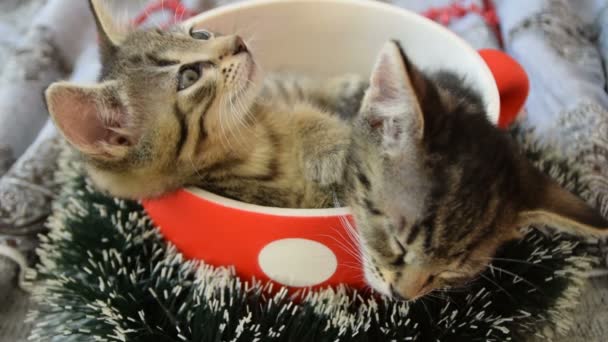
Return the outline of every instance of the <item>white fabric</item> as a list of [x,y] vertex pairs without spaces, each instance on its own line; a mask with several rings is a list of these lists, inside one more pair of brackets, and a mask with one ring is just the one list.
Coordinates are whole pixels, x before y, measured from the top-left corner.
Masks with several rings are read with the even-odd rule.
[[[548,0],[496,0],[496,8],[501,21],[501,28],[506,44],[506,51],[521,63],[530,78],[531,89],[526,105],[528,123],[536,129],[536,133],[548,144],[557,145],[561,138],[560,117],[566,113],[575,109],[584,103],[593,103],[601,106],[604,110],[608,108],[608,96],[605,90],[606,80],[603,72],[602,59],[595,45],[576,30],[585,28],[584,17],[588,18],[591,7],[590,0],[583,2]],[[523,27],[525,20],[531,21],[530,27]],[[566,27],[573,35],[567,34]]]

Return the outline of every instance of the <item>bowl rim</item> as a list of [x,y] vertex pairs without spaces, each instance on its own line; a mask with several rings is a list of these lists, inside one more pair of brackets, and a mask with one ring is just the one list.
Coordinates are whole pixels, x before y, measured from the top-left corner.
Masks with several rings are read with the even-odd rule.
[[242,211],[273,216],[296,217],[326,217],[341,216],[339,217],[350,215],[350,211],[348,207],[325,208],[316,209],[294,208],[287,208],[264,206],[240,201],[221,196],[210,192],[201,188],[195,187],[187,187],[181,190],[183,190],[197,197],[221,206]]
[[[408,20],[420,22],[433,27],[452,39],[463,49],[469,51],[472,57],[476,58],[481,69],[480,73],[493,80],[494,78],[488,66],[474,48],[469,45],[465,40],[443,26],[415,12],[393,5],[377,1],[363,0],[255,0],[244,2],[239,2],[218,7],[201,13],[184,21],[182,25],[192,25],[202,18],[207,19],[220,16],[226,13],[238,11],[245,9],[267,6],[280,3],[335,4],[373,8],[381,10],[396,12],[400,15],[408,18]],[[224,207],[252,213],[289,217],[320,217],[347,216],[351,214],[348,207],[325,208],[321,209],[285,208],[258,205],[239,201],[218,195],[197,187],[190,186],[181,189],[199,198]],[[488,117],[494,125],[498,123],[500,112],[500,98],[496,84],[492,89],[486,89],[484,96],[489,113]]]

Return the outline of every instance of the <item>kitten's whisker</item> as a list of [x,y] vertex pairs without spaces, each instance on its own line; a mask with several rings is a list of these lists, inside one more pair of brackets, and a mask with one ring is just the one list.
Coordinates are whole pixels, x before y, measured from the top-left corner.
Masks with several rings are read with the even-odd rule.
[[[240,108],[241,110],[241,114],[237,118],[241,126],[247,129],[249,128],[248,117],[251,116],[251,106],[247,107],[243,102],[243,101],[240,96],[237,96],[235,100]],[[250,82],[249,80],[246,81]]]
[[188,156],[188,157],[191,164],[195,173],[198,177],[199,179],[203,179],[203,177],[200,173],[198,169],[195,165],[194,163],[191,155]]
[[516,279],[520,279],[527,284],[531,286],[536,290],[543,294],[545,293],[541,290],[539,288],[537,285],[527,280],[527,279],[520,275],[504,269],[493,265],[489,265],[489,267],[494,269],[500,272],[502,272],[513,277],[514,281]]
[[360,256],[355,252],[350,249],[348,245],[344,244],[344,242],[331,235],[323,234],[319,234],[320,237],[324,237],[329,238],[332,240],[340,247],[349,255],[359,261],[361,261]]
[[461,309],[461,306],[453,299],[447,294],[441,291],[439,292],[439,296],[443,297],[444,300],[450,304],[455,306],[456,308]]
[[218,121],[220,128],[220,135],[219,139],[220,143],[225,150],[226,146],[224,140],[228,140],[226,139],[225,138],[225,130],[223,126],[223,118],[226,104],[225,101],[225,96],[222,94],[220,98],[220,107]]
[[[251,108],[247,108],[247,107],[243,102],[239,95],[235,99],[236,105],[239,111],[235,118],[235,123],[237,126],[237,132],[242,140],[246,139],[244,134],[240,134],[244,129],[245,131],[249,129],[245,118],[251,115]],[[244,145],[246,145],[246,141],[243,141]]]
[[[362,244],[361,238],[356,229],[346,217],[340,215],[339,219],[346,231],[350,238],[352,243],[356,246],[356,249],[359,249]],[[335,207],[342,207],[336,193],[334,191],[333,198]]]
[[504,292],[511,300],[515,302],[515,300],[509,292],[489,277],[481,273],[480,272],[480,276],[494,285],[500,290]]
[[359,271],[362,269],[356,265],[351,265],[344,263],[340,263],[341,266],[346,268],[354,270]]
[[342,243],[338,241],[335,241],[338,245],[342,249],[349,255],[362,264],[363,264],[363,262],[358,254],[351,251],[347,246]]
[[450,288],[442,289],[441,291],[447,294],[462,293],[466,292],[470,290],[472,286],[470,285],[465,285],[467,286]]
[[352,249],[353,250],[357,252],[361,259],[366,258],[365,253],[364,254],[362,247],[361,249],[362,244],[360,239],[358,236],[354,236],[347,228],[346,233],[347,231],[348,240],[347,238],[348,243]]
[[357,257],[357,253],[355,253],[350,249],[348,245],[345,244],[345,243],[334,236],[325,234],[319,234],[320,237],[324,237],[329,238],[332,240],[340,247],[351,256],[356,257],[356,259],[360,259]]
[[226,106],[227,106],[226,99],[224,94],[223,93],[220,99],[220,113],[218,120],[220,127],[220,142],[222,145],[222,147],[226,148],[232,152],[233,148],[230,141],[225,127],[223,122],[225,114]]
[[356,251],[360,256],[361,259],[367,258],[362,248],[363,244],[360,237],[347,219],[342,217],[340,219],[342,224],[345,229],[348,238],[347,240],[352,249]]
[[[227,113],[226,118],[228,122],[228,128],[229,138],[232,139],[240,134],[235,134],[233,131],[235,125],[234,122],[234,114],[237,110],[234,105],[232,101],[232,97],[229,93],[228,98],[228,103],[230,104],[230,108]],[[235,142],[240,145],[243,142],[239,141]],[[241,137],[240,136],[236,139],[241,139]]]
[[[240,115],[236,118],[242,118],[242,116],[246,115],[248,111],[248,109],[244,105],[241,97],[245,94],[243,93],[247,86],[247,83],[244,83],[246,84],[241,84],[239,88],[235,93],[234,98],[234,102],[237,107],[238,107],[239,113]],[[246,82],[247,82],[250,80],[246,80]]]
[[[475,283],[481,277],[481,273],[478,273],[477,276],[467,281],[463,284],[456,287],[449,287],[444,290],[447,292],[463,292],[459,290],[467,289],[471,288]],[[456,271],[451,271],[457,273],[462,274],[466,277],[470,276],[469,275],[468,273]]]
[[234,140],[235,134],[233,131],[234,126],[232,120],[233,122],[233,114],[235,110],[234,105],[233,103],[230,95],[227,95],[227,100],[229,105],[229,109],[227,113],[225,114],[224,118],[227,120],[226,125],[227,129],[226,132],[228,140],[230,144],[232,150],[236,150],[232,144],[235,143],[239,144],[242,142],[236,141]]
[[486,258],[477,258],[473,260],[486,261],[502,261],[516,263],[529,265],[535,267],[542,268],[548,270],[553,270],[553,269],[544,265],[540,264],[536,264],[529,261],[519,259],[499,258],[493,257],[495,258],[490,257]]
[[355,267],[360,267],[360,264],[358,262],[348,261],[344,261],[346,262],[341,262],[341,264],[350,266]]
[[471,286],[477,281],[481,278],[481,274],[480,272],[477,276],[470,280],[465,283],[465,286],[469,287]]
[[[228,117],[230,134],[232,135],[232,138],[236,138],[236,143],[242,146],[247,143],[246,142],[243,137],[240,133],[240,128],[236,121],[236,117],[240,115],[238,109],[233,102],[233,96],[229,95],[230,109]],[[236,134],[234,131],[232,130],[236,130]]]
[[425,295],[424,294],[424,298],[431,300],[432,300],[434,305],[437,305],[437,301],[440,303],[438,304],[442,304],[449,301],[445,298],[447,297],[441,297],[434,294],[432,293],[434,292],[431,292]]
[[[332,227],[345,241],[354,250],[358,251],[359,249],[360,244],[349,234],[348,229],[341,229],[337,227]],[[346,237],[342,235],[341,231],[345,231]]]
[[339,228],[333,227],[333,228],[337,233],[343,239],[345,244],[350,248],[353,253],[359,255],[359,259],[361,259],[361,252],[358,244],[355,243],[355,242],[348,238],[348,233],[346,237],[342,234]]
[[425,298],[423,297],[419,298],[419,299],[425,310],[426,311],[429,318],[429,322],[433,322],[432,316],[426,305],[424,301]]
[[358,233],[356,229],[346,217],[340,216],[340,220],[345,230],[349,235],[353,242],[359,244],[361,243],[361,238]]
[[360,236],[356,230],[351,224],[349,220],[345,218],[344,221],[344,225],[346,228],[346,230],[350,237],[353,242],[354,243],[359,246],[363,243]]
[[341,263],[344,264],[360,268],[361,266],[361,264],[357,262],[354,262],[350,261],[349,262],[345,262]]

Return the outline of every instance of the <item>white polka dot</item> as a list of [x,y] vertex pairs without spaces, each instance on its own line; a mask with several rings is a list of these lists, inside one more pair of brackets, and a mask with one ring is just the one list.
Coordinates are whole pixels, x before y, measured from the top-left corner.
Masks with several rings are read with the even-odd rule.
[[268,277],[274,281],[287,286],[300,287],[305,287],[317,285],[327,280],[335,273],[337,266],[337,259],[333,252],[326,246],[318,242],[310,240],[298,238],[289,238],[275,241],[265,246],[259,254],[257,259],[262,270]]

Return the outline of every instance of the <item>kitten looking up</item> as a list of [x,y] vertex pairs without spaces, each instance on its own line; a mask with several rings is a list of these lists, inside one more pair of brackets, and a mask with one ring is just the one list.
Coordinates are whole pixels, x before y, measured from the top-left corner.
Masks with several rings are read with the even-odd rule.
[[359,234],[367,282],[377,291],[396,298],[415,299],[436,289],[463,285],[472,280],[489,264],[499,246],[508,241],[522,237],[520,229],[531,224],[546,224],[570,233],[608,235],[608,222],[593,209],[535,168],[516,148],[508,135],[489,122],[481,98],[457,75],[446,72],[425,74],[411,63],[397,42],[388,42],[379,54],[361,108],[353,128],[353,138],[346,170],[347,203],[352,209]]
[[[99,0],[91,0],[99,32],[102,68],[100,83],[88,86],[58,81],[46,90],[47,107],[54,121],[67,140],[84,156],[89,174],[95,185],[115,196],[138,199],[157,196],[187,185],[194,185],[236,199],[257,204],[284,207],[326,207],[331,205],[329,187],[341,174],[343,156],[349,143],[350,127],[336,116],[332,116],[310,103],[331,103],[331,89],[324,93],[324,86],[310,86],[313,90],[297,88],[297,95],[279,97],[272,87],[263,87],[264,78],[255,64],[254,57],[242,39],[235,35],[220,36],[202,29],[181,24],[166,31],[151,29],[125,33],[118,30]],[[335,80],[328,83],[329,88],[336,86]]]

